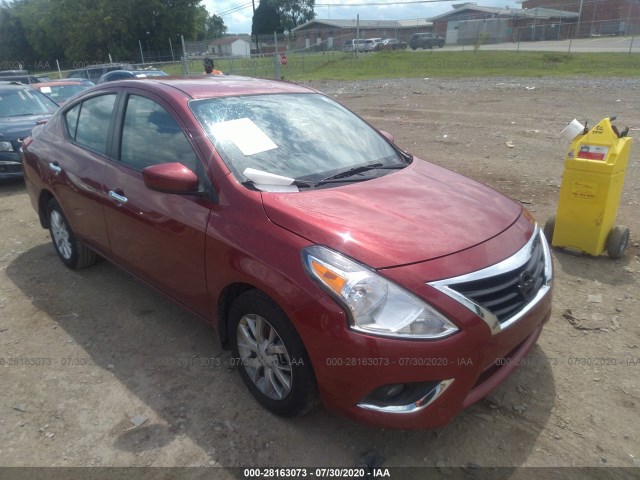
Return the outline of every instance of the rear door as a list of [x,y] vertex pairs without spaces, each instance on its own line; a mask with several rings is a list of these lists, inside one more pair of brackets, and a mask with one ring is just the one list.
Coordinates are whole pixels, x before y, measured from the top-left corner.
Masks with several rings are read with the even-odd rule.
[[204,317],[209,315],[204,259],[206,228],[212,203],[208,195],[179,195],[150,190],[144,184],[142,171],[145,167],[160,163],[179,162],[199,175],[203,189],[207,190],[208,176],[191,139],[184,131],[184,124],[166,102],[142,90],[133,90],[123,95],[119,108],[118,125],[114,141],[114,156],[117,160],[106,166],[103,185],[104,193],[109,199],[104,209],[112,253],[115,259],[133,273]]
[[63,114],[66,139],[52,135],[48,153],[40,158],[45,159],[44,171],[48,172],[51,187],[75,233],[88,245],[99,250],[108,251],[109,246],[102,206],[105,200],[102,190],[102,185],[105,166],[109,161],[107,156],[112,136],[117,90],[100,93],[74,105]]

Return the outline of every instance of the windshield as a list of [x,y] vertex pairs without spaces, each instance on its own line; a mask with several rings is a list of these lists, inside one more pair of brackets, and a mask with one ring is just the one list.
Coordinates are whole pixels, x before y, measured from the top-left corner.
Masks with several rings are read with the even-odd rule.
[[[317,182],[336,174],[367,165],[394,166],[405,163],[399,153],[382,137],[361,119],[337,103],[320,94],[274,94],[197,100],[190,102],[190,107],[230,170],[241,183],[248,179],[243,173],[248,167],[273,174],[311,182]],[[366,178],[388,174],[393,170],[381,168],[368,172]]]
[[9,89],[0,91],[0,118],[31,115],[46,114],[56,111],[57,105],[43,94],[31,88],[22,88],[20,89]]

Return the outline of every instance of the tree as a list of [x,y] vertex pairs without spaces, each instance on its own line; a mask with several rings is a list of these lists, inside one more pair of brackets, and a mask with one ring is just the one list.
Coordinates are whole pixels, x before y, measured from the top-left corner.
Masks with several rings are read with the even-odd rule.
[[4,2],[0,3],[0,57],[3,63],[3,69],[19,69],[21,65],[26,69],[26,62],[34,61],[36,55],[28,41],[26,33],[20,17],[20,10],[27,4],[26,0],[17,0],[12,3]]
[[315,4],[315,0],[269,0],[277,8],[280,18],[280,24],[283,29],[291,31],[292,29],[309,21],[315,17],[314,8]]
[[252,25],[252,35],[259,35],[274,34],[272,32],[283,33],[285,28],[281,25],[280,16],[277,8],[271,0],[262,0],[254,13]]
[[228,28],[224,23],[224,20],[219,16],[213,13],[207,20],[207,39],[213,39],[220,38],[227,32]]

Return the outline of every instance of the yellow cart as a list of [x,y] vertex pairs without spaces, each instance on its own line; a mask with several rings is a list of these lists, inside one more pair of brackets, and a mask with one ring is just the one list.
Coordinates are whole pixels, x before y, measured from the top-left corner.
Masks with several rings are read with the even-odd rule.
[[552,246],[575,252],[599,256],[606,250],[610,257],[616,259],[623,257],[629,242],[629,228],[614,225],[620,200],[632,139],[627,137],[628,129],[620,133],[612,123],[615,117],[604,119],[590,130],[581,126],[575,119],[563,132],[569,131],[576,134],[566,155],[563,176],[556,215],[548,219],[544,228],[545,235]]

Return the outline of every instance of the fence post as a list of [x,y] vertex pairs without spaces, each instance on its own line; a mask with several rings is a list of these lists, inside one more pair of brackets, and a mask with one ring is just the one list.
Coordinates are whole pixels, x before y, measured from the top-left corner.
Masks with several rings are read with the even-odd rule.
[[631,54],[632,53],[632,49],[635,37],[635,36],[634,34],[631,38],[630,46],[629,48],[629,52],[627,53]]
[[277,34],[274,30],[274,42],[275,46],[274,59],[274,71],[275,79],[277,80],[281,80],[280,63],[280,58],[278,48]]

